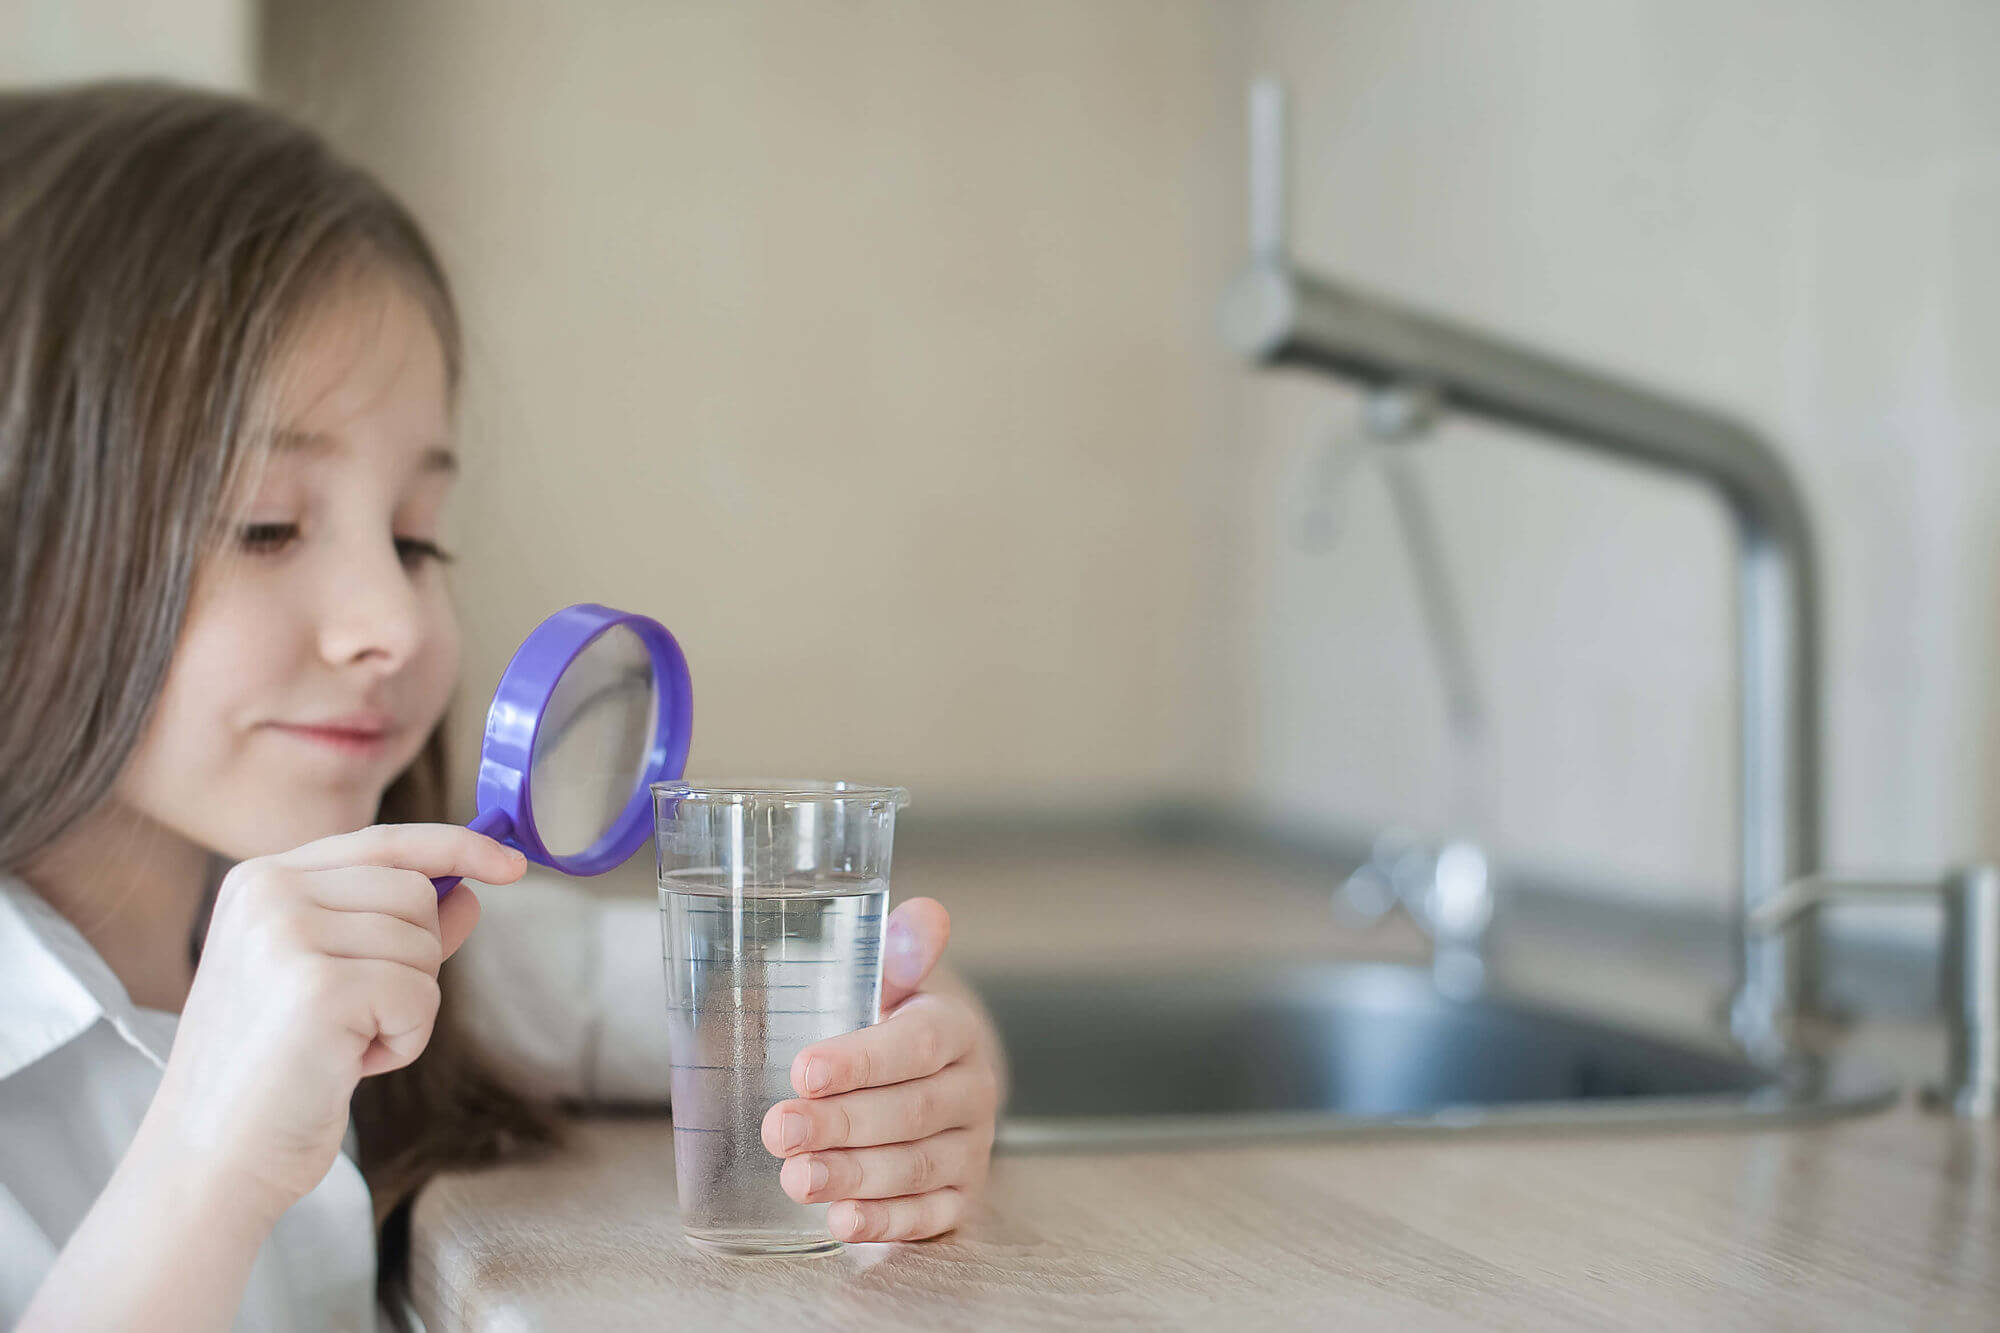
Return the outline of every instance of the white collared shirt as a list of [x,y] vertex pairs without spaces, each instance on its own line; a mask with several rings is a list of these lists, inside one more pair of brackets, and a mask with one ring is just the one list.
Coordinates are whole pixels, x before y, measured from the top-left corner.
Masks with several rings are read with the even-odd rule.
[[[104,961],[71,924],[17,878],[0,874],[0,1326],[15,1322],[122,1159],[157,1090],[179,1015],[136,1005]],[[253,1264],[234,1326],[238,1330],[375,1330],[381,1327],[375,1296],[376,1252],[371,1195],[353,1157],[352,1128],[346,1146],[320,1184],[280,1218]]]
[[[13,1326],[122,1158],[157,1091],[179,1015],[136,1005],[105,962],[75,928],[20,879],[0,873],[0,1328]],[[467,1026],[505,1075],[526,1093],[584,1101],[665,1102],[669,1074],[663,1023],[665,996],[654,905],[640,900],[598,899],[554,875],[539,872],[510,887],[480,890],[487,911],[461,956]],[[375,1330],[388,1326],[375,1302],[376,1247],[371,1195],[356,1164],[352,1127],[345,1148],[320,1184],[282,1216],[253,1265],[234,1327],[241,1330]]]

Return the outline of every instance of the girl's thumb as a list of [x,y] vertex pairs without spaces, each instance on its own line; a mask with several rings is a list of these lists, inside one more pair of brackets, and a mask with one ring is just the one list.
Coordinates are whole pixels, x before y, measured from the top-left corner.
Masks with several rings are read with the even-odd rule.
[[886,1011],[918,989],[937,964],[947,944],[950,931],[950,917],[943,905],[930,898],[915,898],[903,903],[889,916],[884,937],[882,1008]]

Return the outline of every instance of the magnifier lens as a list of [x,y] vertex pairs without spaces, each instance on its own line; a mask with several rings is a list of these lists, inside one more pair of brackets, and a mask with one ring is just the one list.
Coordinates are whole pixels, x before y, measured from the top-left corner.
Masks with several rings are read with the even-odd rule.
[[557,857],[577,856],[602,839],[648,776],[647,760],[658,722],[658,697],[651,654],[638,634],[625,625],[613,625],[590,642],[562,674],[548,700],[534,743],[530,768],[532,810],[535,829],[547,851]]
[[[478,812],[468,827],[514,844],[532,860],[569,875],[597,875],[620,865],[647,841],[651,828],[648,786],[682,774],[690,741],[692,697],[685,656],[666,627],[649,618],[586,602],[551,614],[522,642],[502,675],[488,711],[476,793]],[[440,898],[453,890],[457,876],[433,879]]]

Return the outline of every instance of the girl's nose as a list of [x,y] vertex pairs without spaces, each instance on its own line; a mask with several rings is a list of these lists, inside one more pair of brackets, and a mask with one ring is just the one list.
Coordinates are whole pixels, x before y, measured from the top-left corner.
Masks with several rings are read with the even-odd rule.
[[352,551],[336,563],[329,580],[321,623],[321,651],[330,664],[372,663],[386,676],[404,666],[420,648],[426,631],[418,587],[390,542],[383,542],[380,550]]

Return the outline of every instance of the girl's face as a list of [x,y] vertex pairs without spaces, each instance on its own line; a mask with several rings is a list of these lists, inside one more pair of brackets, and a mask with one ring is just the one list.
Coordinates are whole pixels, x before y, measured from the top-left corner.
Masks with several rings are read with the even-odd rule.
[[150,819],[231,860],[266,854],[371,822],[384,789],[412,760],[443,713],[459,666],[459,639],[439,555],[440,520],[455,468],[444,356],[423,306],[393,281],[361,282],[311,316],[277,389],[280,434],[226,553],[198,571],[190,611],[156,710],[117,787],[120,801]]

